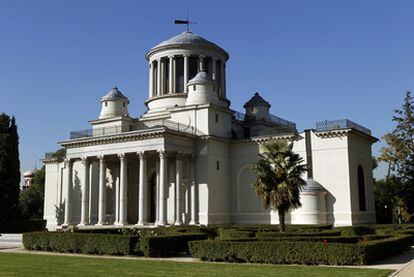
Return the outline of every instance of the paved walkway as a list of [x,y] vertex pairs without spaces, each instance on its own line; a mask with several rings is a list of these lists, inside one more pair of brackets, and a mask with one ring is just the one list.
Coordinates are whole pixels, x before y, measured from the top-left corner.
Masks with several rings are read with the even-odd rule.
[[[73,256],[96,257],[114,259],[127,259],[144,260],[148,258],[143,257],[121,256],[105,256],[78,254],[61,253],[38,251],[28,251],[23,248],[22,239],[22,234],[1,234],[0,239],[0,252],[13,253],[22,253],[37,254],[50,255]],[[414,246],[409,251],[386,260],[383,260],[371,265],[359,266],[343,266],[346,267],[361,268],[384,269],[389,269],[397,271],[391,276],[400,277],[414,277]],[[181,262],[195,262],[199,260],[186,256],[184,257],[158,258],[150,258],[148,259],[155,260],[174,261]]]

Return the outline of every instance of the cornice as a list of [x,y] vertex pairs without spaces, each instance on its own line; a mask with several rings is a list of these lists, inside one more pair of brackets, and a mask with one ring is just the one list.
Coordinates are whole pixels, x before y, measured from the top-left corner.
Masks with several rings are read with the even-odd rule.
[[290,134],[283,134],[275,135],[261,136],[253,137],[245,139],[233,140],[232,142],[237,144],[248,143],[264,143],[275,140],[293,140],[297,137],[297,133],[292,133]]
[[379,141],[379,139],[355,129],[348,128],[348,129],[335,130],[325,131],[314,131],[315,135],[322,138],[342,137],[348,136],[349,134],[353,134],[358,136],[363,139],[367,140],[372,143]]

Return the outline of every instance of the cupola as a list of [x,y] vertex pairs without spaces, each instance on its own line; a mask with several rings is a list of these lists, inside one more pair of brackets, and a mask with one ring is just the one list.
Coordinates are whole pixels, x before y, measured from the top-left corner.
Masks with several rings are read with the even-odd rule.
[[212,104],[219,104],[218,89],[217,82],[213,81],[209,74],[203,70],[202,70],[192,79],[188,82],[187,86],[188,96],[186,101],[186,105],[198,105],[211,103]]
[[210,81],[214,81],[219,98],[228,106],[226,99],[226,77],[225,73],[226,63],[229,57],[228,53],[218,45],[190,31],[186,31],[171,38],[157,45],[150,49],[146,56],[149,62],[149,97],[145,102],[148,108],[148,112],[158,112],[170,108],[184,106],[187,101],[188,87],[189,80],[195,80],[196,75],[202,71],[210,77]]
[[263,119],[269,119],[270,115],[269,110],[271,106],[270,103],[265,100],[260,96],[258,92],[256,92],[252,98],[244,104],[243,108],[244,107],[246,111],[246,116],[250,119],[260,120]]
[[117,87],[113,87],[101,100],[102,107],[99,119],[104,119],[114,117],[124,116],[128,116],[129,115],[128,110],[128,106],[129,102],[128,98],[121,93],[118,89]]

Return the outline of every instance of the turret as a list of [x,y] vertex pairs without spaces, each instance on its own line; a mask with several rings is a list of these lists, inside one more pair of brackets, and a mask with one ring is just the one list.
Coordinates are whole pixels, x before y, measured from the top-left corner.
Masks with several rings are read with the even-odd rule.
[[129,102],[128,98],[121,93],[118,89],[117,87],[113,87],[112,90],[107,93],[101,100],[102,107],[99,119],[104,119],[114,117],[123,116],[127,116],[129,115],[128,110],[128,106]]
[[218,90],[219,88],[217,82],[213,81],[209,75],[203,70],[198,73],[195,77],[188,82],[187,86],[188,96],[186,101],[186,105],[194,105],[209,104],[207,103],[214,104],[219,104]]
[[264,119],[266,120],[270,118],[270,115],[269,110],[271,106],[270,103],[265,100],[260,96],[258,92],[256,92],[254,96],[242,106],[246,109],[246,119],[253,120],[259,120]]

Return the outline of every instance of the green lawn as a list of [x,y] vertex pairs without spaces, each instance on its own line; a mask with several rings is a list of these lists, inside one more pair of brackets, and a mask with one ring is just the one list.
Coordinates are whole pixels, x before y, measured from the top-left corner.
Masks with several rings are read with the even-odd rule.
[[333,276],[337,277],[346,276],[387,276],[391,271],[385,270],[342,268],[338,268],[314,266],[303,266],[243,264],[188,262],[177,262],[146,260],[134,260],[103,258],[96,257],[62,256],[34,254],[6,253],[0,253],[0,276],[102,276],[113,276],[113,277],[126,275],[135,276],[199,276],[293,276],[297,277],[312,276]]

